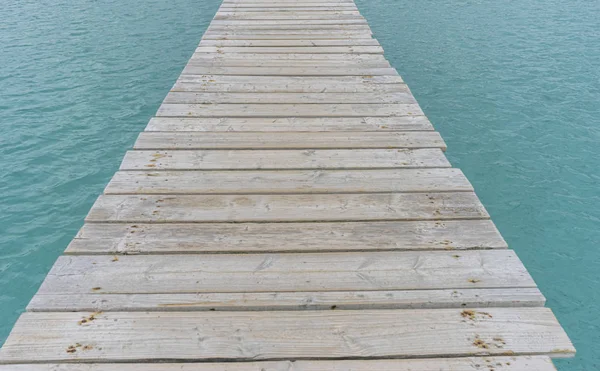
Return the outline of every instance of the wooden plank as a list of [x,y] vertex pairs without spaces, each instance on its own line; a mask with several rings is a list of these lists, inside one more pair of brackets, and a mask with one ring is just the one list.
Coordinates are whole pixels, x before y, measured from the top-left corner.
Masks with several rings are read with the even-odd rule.
[[391,118],[379,117],[341,118],[257,118],[152,118],[145,130],[150,131],[188,131],[241,132],[248,131],[267,132],[271,131],[288,132],[326,132],[333,131],[346,132],[357,131],[361,132],[374,131],[430,131],[434,128],[425,116],[407,116]]
[[437,251],[310,253],[230,254],[178,255],[123,255],[116,259],[111,255],[79,256],[60,256],[38,291],[38,295],[55,294],[137,294],[220,293],[330,291],[426,290],[435,289],[510,288],[535,288],[535,284],[513,250],[472,250],[459,252]]
[[383,49],[379,46],[331,46],[297,47],[226,47],[204,46],[199,46],[195,51],[195,53],[262,53],[294,53],[313,54],[317,53],[338,54],[352,53],[355,54],[383,54]]
[[238,6],[224,5],[219,8],[219,12],[234,13],[259,12],[303,12],[323,12],[352,11],[357,12],[357,9],[355,5],[342,5],[322,6],[317,6],[291,7],[287,6],[285,7],[280,4],[279,6],[275,7],[270,6],[268,7],[248,7]]
[[311,16],[325,16],[324,19],[334,19],[339,17],[348,16],[362,18],[362,17],[357,9],[350,10],[330,10],[308,11],[304,9],[295,9],[291,11],[286,11],[279,9],[272,9],[266,12],[251,10],[245,12],[241,12],[236,10],[232,11],[228,11],[224,9],[219,9],[215,15],[214,20],[225,19],[230,17],[245,16],[258,16],[262,17],[281,16],[300,16],[304,15]]
[[224,151],[220,150],[192,151],[181,150],[175,151],[128,151],[121,165],[121,170],[224,170],[228,169],[243,170],[275,170],[286,169],[291,170],[314,169],[378,169],[451,167],[441,150],[437,149],[398,150],[392,149],[370,149],[368,150],[238,150]]
[[159,108],[156,114],[157,117],[278,117],[353,117],[376,116],[391,117],[417,115],[424,115],[418,104],[403,104],[397,103],[391,104],[274,104],[177,104],[163,103]]
[[104,194],[258,194],[282,194],[375,193],[410,192],[472,192],[473,188],[460,169],[447,168],[445,169],[391,169],[377,170],[371,169],[351,170],[248,170],[243,172],[230,170],[192,171],[117,171],[105,189]]
[[[326,23],[321,22],[329,22],[324,20],[316,21],[311,21],[305,20],[303,21],[287,21],[288,23],[293,22],[299,22],[296,24],[262,24],[267,21],[261,21],[260,24],[231,24],[213,25],[209,26],[208,31],[225,31],[229,32],[250,31],[254,32],[275,31],[283,33],[287,32],[292,33],[301,30],[316,31],[323,32],[324,30],[347,31],[360,31],[371,32],[371,29],[366,25],[348,23],[343,20],[337,21],[338,24]],[[302,23],[309,23],[303,25]]]
[[292,12],[218,12],[215,16],[214,20],[251,20],[255,21],[264,20],[359,20],[364,21],[364,18],[360,15],[358,11],[312,11],[308,12],[298,11]]
[[489,216],[474,193],[466,192],[448,193],[389,193],[367,194],[321,194],[299,195],[181,195],[171,196],[149,195],[108,195],[100,196],[86,217],[86,222],[168,222],[282,222],[337,221],[411,220],[487,219]]
[[[347,357],[393,357],[400,358],[489,355],[549,355],[555,357],[573,356],[574,347],[550,310],[546,308],[489,308],[475,311],[474,319],[465,318],[461,309],[440,309],[352,311],[200,312],[172,312],[148,313],[110,312],[95,314],[92,323],[80,324],[83,318],[89,318],[89,312],[59,313],[25,313],[19,319],[11,335],[0,352],[1,362],[104,361],[191,361],[228,359],[242,361],[315,358],[331,359]],[[68,352],[69,346],[76,351]],[[442,333],[444,341],[439,341]]]
[[223,3],[219,9],[224,9],[242,10],[247,9],[257,11],[266,10],[264,11],[281,10],[307,10],[313,9],[320,10],[335,10],[342,9],[340,10],[348,9],[353,10],[357,9],[356,5],[350,2],[344,3],[333,2],[321,3],[314,2],[312,3],[266,3],[257,2],[255,3]]
[[[279,76],[243,76],[221,75],[207,75],[181,75],[177,82],[194,83],[203,83],[208,85],[215,84],[242,84],[246,83],[253,84],[268,84],[269,82],[275,86],[279,84],[286,84],[291,85],[298,84],[303,85],[326,84],[331,88],[342,85],[367,85],[376,86],[394,84],[392,85],[402,84],[404,80],[399,76],[384,75],[376,76],[371,75],[355,76],[340,76],[318,77],[303,76],[301,77]],[[406,90],[406,87],[401,88]]]
[[347,360],[325,361],[279,361],[220,363],[194,363],[126,364],[122,363],[114,364],[42,364],[33,364],[0,366],[0,371],[113,371],[117,370],[124,371],[248,371],[320,371],[324,370],[337,371],[345,371],[349,370],[358,371],[386,370],[391,371],[430,371],[434,370],[445,371],[480,371],[491,366],[495,368],[502,367],[502,371],[557,371],[549,357],[543,356],[514,356],[510,357],[480,357],[458,358],[417,359],[403,360],[399,359],[377,360]]
[[199,45],[201,47],[208,46],[225,47],[229,46],[242,47],[280,47],[303,46],[379,46],[379,42],[375,39],[371,38],[365,38],[361,39],[331,39],[299,40],[293,40],[289,39],[283,40],[213,40],[202,40]]
[[[261,93],[317,93],[321,92],[340,93],[389,93],[406,91],[403,84],[345,84],[332,85],[327,83],[289,84],[281,82],[275,82],[271,84],[267,82],[215,83],[199,83],[178,81],[170,91],[207,92],[250,93],[252,92]],[[184,76],[198,76],[196,75],[181,75]],[[269,76],[272,77],[282,77],[280,76]],[[283,117],[277,119],[285,119]],[[307,78],[313,76],[306,76]]]
[[327,26],[336,28],[337,30],[341,30],[347,27],[353,29],[357,28],[364,29],[370,29],[365,19],[361,17],[348,17],[346,18],[324,19],[275,19],[253,20],[227,19],[220,19],[213,20],[209,26],[209,29],[227,26],[231,26],[243,29],[251,29],[254,27],[264,28],[262,27],[272,27],[286,29],[290,26],[296,26],[305,25],[304,29],[319,28],[322,26]]
[[300,33],[300,31],[292,33],[286,33],[276,32],[268,33],[267,31],[261,32],[261,31],[253,33],[240,31],[236,32],[218,32],[214,31],[203,35],[203,40],[307,40],[314,39],[318,40],[329,39],[362,39],[371,37],[371,32],[355,32],[333,33],[320,32]]
[[273,75],[286,76],[344,76],[387,75],[394,76],[398,74],[394,68],[377,68],[355,67],[340,67],[336,68],[323,66],[283,67],[213,67],[199,66],[196,64],[188,64],[184,69],[182,74],[206,75],[222,75],[269,76]]
[[363,149],[374,148],[397,149],[424,148],[439,148],[443,151],[446,147],[439,133],[431,131],[419,132],[413,132],[258,132],[142,132],[135,144],[134,149],[150,149],[154,150],[165,149],[185,149],[189,150],[212,149]]
[[477,307],[481,308],[498,307],[530,307],[543,306],[546,300],[537,288],[503,288],[499,289],[468,289],[422,290],[368,291],[312,292],[238,293],[156,294],[70,294],[66,295],[56,294],[35,295],[28,307],[28,311],[33,312],[90,311],[94,312],[121,311],[234,311],[328,310],[334,308],[340,310],[397,309],[426,309]]
[[492,222],[488,220],[449,220],[443,221],[367,222],[335,223],[267,223],[145,224],[141,223],[133,224],[89,223],[84,225],[66,250],[66,254],[161,254],[184,253],[254,253],[277,252],[396,251],[442,250],[506,249],[507,245]]
[[307,103],[330,104],[345,104],[354,103],[358,104],[397,103],[416,103],[416,101],[406,87],[403,91],[388,93],[330,93],[326,92],[322,93],[219,93],[197,92],[170,92],[165,99],[163,103],[186,104],[204,104],[209,103],[213,104],[230,103],[236,104],[240,103],[281,104],[303,104]]
[[[325,53],[312,54],[306,53],[301,54],[295,53],[230,53],[226,54],[216,53],[197,53],[192,55],[191,60],[229,61],[236,60],[247,60],[266,61],[283,60],[293,63],[299,60],[307,61],[312,60],[335,61],[364,62],[370,62],[375,61],[380,62],[385,60],[384,55],[374,54],[347,54]],[[376,76],[369,78],[365,78],[360,82],[383,83],[395,83],[400,82],[398,77],[383,77]],[[348,81],[355,83],[355,78],[349,78]],[[335,78],[340,82],[345,79]],[[184,76],[179,77],[184,79]]]
[[210,67],[294,67],[314,67],[318,66],[326,68],[334,67],[349,68],[391,68],[389,62],[384,60],[368,62],[362,62],[335,60],[305,60],[301,59],[295,60],[269,60],[243,59],[237,58],[233,59],[217,60],[210,58],[193,58],[188,62],[188,66]]

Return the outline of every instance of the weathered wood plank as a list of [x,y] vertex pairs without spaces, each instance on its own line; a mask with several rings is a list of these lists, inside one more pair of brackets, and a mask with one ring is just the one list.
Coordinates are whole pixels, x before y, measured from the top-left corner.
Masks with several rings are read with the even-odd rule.
[[474,309],[472,320],[459,309],[382,310],[370,311],[188,312],[133,313],[123,312],[96,313],[89,323],[81,324],[82,318],[89,318],[89,312],[61,313],[25,313],[19,319],[11,335],[0,352],[1,362],[104,361],[167,361],[186,360],[190,361],[227,359],[234,360],[254,360],[318,358],[332,359],[346,357],[428,357],[488,355],[528,355],[573,356],[574,347],[550,310],[546,308],[490,308],[483,310]]
[[65,295],[55,294],[35,295],[28,307],[28,311],[37,312],[88,311],[232,311],[328,310],[334,308],[340,310],[397,309],[423,309],[476,307],[480,308],[499,307],[530,307],[543,306],[546,300],[537,288],[502,288],[500,289],[467,289],[421,290],[369,291],[305,292],[245,293],[206,293],[184,294],[72,294]]
[[[323,91],[333,93],[386,93],[401,92],[405,90],[403,84],[349,84],[345,83],[336,85],[332,85],[327,83],[311,83],[305,84],[299,83],[289,84],[281,82],[275,82],[271,84],[264,82],[232,83],[193,83],[178,81],[170,91],[203,92],[252,93],[318,93]],[[184,76],[197,76],[195,75],[181,75]],[[272,75],[271,77],[281,77]]]
[[442,221],[366,222],[336,223],[260,223],[144,224],[86,223],[66,250],[66,254],[160,254],[183,253],[225,253],[304,252],[327,252],[342,251],[443,250],[506,249],[507,245],[492,222],[488,220],[450,220]]
[[286,11],[295,12],[320,11],[359,11],[355,4],[349,3],[324,3],[316,5],[314,4],[294,4],[278,3],[276,4],[264,5],[257,4],[253,6],[247,6],[243,4],[222,4],[217,12],[288,12]]
[[331,39],[299,40],[293,40],[289,39],[283,40],[202,40],[199,45],[201,47],[206,46],[227,47],[225,46],[246,47],[281,47],[304,46],[379,46],[379,42],[375,39],[371,38],[365,38],[363,39]]
[[204,34],[202,39],[205,40],[306,40],[315,39],[319,40],[328,39],[362,39],[371,37],[371,32],[355,32],[331,33],[314,31],[303,33],[298,32],[290,33],[272,32],[270,33],[266,31],[253,33],[237,31],[239,32],[218,32],[215,31]]
[[510,357],[479,357],[457,358],[415,359],[404,360],[400,359],[388,360],[355,360],[317,361],[279,361],[220,363],[193,363],[127,364],[123,363],[113,364],[104,363],[96,364],[50,364],[0,365],[0,371],[141,371],[298,371],[321,371],[325,370],[334,371],[369,371],[376,370],[399,371],[460,371],[480,371],[491,366],[507,371],[557,371],[549,357],[543,356],[512,356]]
[[134,149],[189,149],[314,149],[357,149],[380,148],[393,149],[416,148],[439,148],[443,151],[446,147],[439,133],[431,131],[417,132],[262,132],[258,133],[252,132],[142,132],[135,144]]
[[491,288],[533,288],[537,286],[513,250],[497,250],[444,251],[340,252],[302,253],[170,255],[123,255],[116,258],[109,255],[84,255],[59,257],[38,291],[39,295],[54,294],[146,294],[274,292],[411,290]]
[[400,169],[324,170],[248,170],[243,172],[230,170],[192,171],[175,171],[171,170],[155,171],[117,171],[105,189],[104,194],[268,194],[371,193],[414,192],[472,192],[473,188],[460,169],[447,168],[445,169]]
[[263,24],[264,20],[259,24],[245,24],[239,25],[231,24],[213,25],[209,26],[208,31],[230,31],[237,32],[242,30],[256,32],[269,31],[288,32],[292,33],[299,30],[321,31],[325,30],[346,31],[360,31],[371,32],[371,29],[366,25],[348,23],[343,20],[338,21],[336,25],[324,20],[318,21],[308,21],[287,21],[290,22],[297,22],[299,23],[283,24]]
[[[385,60],[384,55],[374,54],[348,54],[322,53],[312,54],[306,53],[302,54],[296,53],[230,53],[226,55],[218,53],[197,53],[192,55],[191,60],[229,61],[234,60],[248,60],[265,61],[284,60],[293,63],[298,60],[307,61],[312,60],[335,61],[344,61],[361,63],[366,62],[380,62]],[[366,83],[370,82],[375,83],[398,83],[398,77],[382,76],[384,77],[371,77],[368,81],[366,77],[357,82],[356,78],[347,78],[350,83]],[[346,80],[338,77],[331,80],[338,83]],[[215,75],[210,77],[214,79]],[[184,76],[179,77],[184,79]]]
[[165,98],[164,103],[183,104],[220,104],[224,103],[229,104],[240,104],[248,103],[253,104],[257,103],[262,104],[304,104],[308,103],[325,104],[348,104],[352,103],[359,104],[398,103],[408,104],[417,102],[406,87],[403,91],[388,93],[282,93],[219,93],[197,92],[170,92]]
[[355,9],[354,11],[300,11],[286,12],[282,11],[276,12],[219,12],[215,15],[214,20],[250,20],[254,21],[265,20],[343,20],[365,20]]
[[387,68],[353,67],[345,67],[341,66],[337,68],[323,66],[275,67],[271,66],[265,67],[247,67],[226,67],[204,66],[193,63],[186,66],[181,74],[206,75],[231,75],[254,76],[348,76],[383,75],[396,76],[398,72],[393,68]]
[[357,8],[354,3],[334,3],[336,2],[320,3],[262,3],[259,2],[255,3],[223,3],[219,9],[229,11],[241,11],[245,10],[254,11],[273,11],[300,10],[304,11],[309,10],[356,10]]
[[271,37],[271,39],[285,38],[296,39],[314,36],[317,38],[351,38],[368,38],[372,37],[372,32],[366,29],[358,30],[347,30],[343,29],[337,30],[320,30],[302,29],[291,32],[276,30],[250,30],[246,29],[230,30],[208,30],[202,37],[202,39],[210,39],[233,36],[246,36],[251,37],[259,35],[260,36]]
[[324,53],[325,54],[345,54],[349,53],[354,54],[383,54],[383,49],[379,46],[322,46],[300,47],[229,47],[199,46],[195,51],[195,53],[215,53],[219,54],[236,53],[263,53],[267,54],[272,53],[289,53],[312,54]]
[[226,27],[249,30],[266,28],[271,29],[294,29],[302,25],[307,26],[303,29],[320,29],[322,25],[328,28],[334,28],[338,30],[351,29],[358,29],[371,30],[365,19],[358,17],[352,18],[320,19],[281,19],[249,20],[231,19],[213,20],[209,26],[210,30]]
[[349,39],[363,39],[372,37],[371,32],[349,32],[331,33],[315,31],[312,31],[304,33],[297,32],[283,33],[279,32],[269,33],[267,31],[251,33],[238,31],[239,32],[218,32],[214,31],[209,33],[204,34],[202,40],[309,40],[314,39],[319,40],[340,39],[338,40]]
[[282,84],[292,85],[297,84],[327,84],[331,87],[338,85],[394,85],[403,84],[403,79],[399,76],[385,75],[375,76],[371,75],[355,76],[340,76],[318,77],[303,76],[301,77],[277,76],[242,76],[220,75],[204,75],[181,75],[178,80],[180,82],[192,83],[219,84],[232,84],[249,83],[253,84],[272,83],[273,85]]
[[307,59],[285,60],[246,59],[241,58],[227,59],[198,58],[192,57],[188,63],[188,66],[221,67],[315,67],[317,66],[326,68],[331,67],[366,68],[390,68],[390,64],[385,60],[375,60],[365,62],[348,60],[349,61],[339,60]]
[[300,195],[185,195],[169,196],[147,195],[108,195],[100,196],[86,217],[86,222],[258,222],[345,221],[405,220],[487,219],[489,216],[474,193],[468,192],[448,193],[394,193],[372,194],[322,194]]
[[380,117],[340,118],[296,118],[292,117],[282,118],[161,118],[155,117],[151,119],[145,130],[150,131],[195,131],[204,132],[208,131],[223,132],[241,132],[245,131],[268,132],[327,132],[331,131],[348,132],[357,131],[361,132],[374,131],[430,131],[434,129],[426,116],[406,116],[391,118]]
[[376,116],[391,117],[417,115],[423,115],[423,112],[417,103],[401,104],[303,104],[188,104],[177,104],[163,103],[159,108],[156,114],[157,117],[279,117],[353,117]]
[[451,166],[440,149],[422,149],[408,150],[380,149],[360,150],[232,150],[228,151],[218,150],[192,151],[181,150],[175,151],[127,151],[120,170],[220,170],[233,169],[237,170],[324,169],[379,169],[410,168],[445,168]]

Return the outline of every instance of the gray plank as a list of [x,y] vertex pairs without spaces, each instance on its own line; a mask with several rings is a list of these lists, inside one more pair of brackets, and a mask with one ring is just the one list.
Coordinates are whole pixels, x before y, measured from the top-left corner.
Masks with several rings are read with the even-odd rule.
[[[256,82],[224,83],[204,83],[186,82],[178,81],[170,91],[196,92],[239,93],[318,93],[322,92],[337,93],[392,93],[405,91],[404,84],[399,83],[391,84],[343,84],[333,85],[326,83],[289,83],[275,82],[271,84],[260,81]],[[249,77],[247,76],[228,76],[231,77]],[[181,75],[184,76],[199,76],[197,75]],[[270,77],[282,77],[273,75]],[[280,119],[285,119],[285,117],[281,117]]]
[[[19,319],[11,335],[0,352],[1,362],[104,361],[191,361],[228,359],[242,361],[315,358],[332,359],[346,357],[391,357],[400,358],[489,355],[528,355],[573,356],[573,346],[549,309],[545,308],[488,308],[481,311],[476,309],[474,320],[464,318],[461,309],[435,309],[359,311],[201,312],[172,312],[148,313],[108,312],[95,315],[92,323],[81,325],[80,320],[90,315],[86,312],[64,313],[25,313]],[[70,345],[76,352],[66,352]],[[445,341],[439,341],[442,333]]]
[[495,368],[501,366],[503,371],[556,371],[549,357],[543,356],[514,356],[510,357],[480,357],[458,358],[417,359],[403,360],[399,359],[377,360],[347,360],[325,361],[274,361],[252,362],[222,363],[194,363],[126,364],[122,363],[112,364],[33,364],[0,366],[0,371],[141,371],[265,371],[321,371],[325,370],[336,371],[367,371],[378,370],[401,371],[429,371],[434,370],[448,371],[480,371],[491,365]]
[[337,76],[319,77],[303,76],[299,77],[287,76],[252,76],[220,75],[208,75],[204,74],[196,75],[184,75],[179,76],[181,77],[177,80],[181,82],[196,83],[219,84],[244,83],[267,83],[278,84],[282,83],[289,84],[312,84],[316,83],[334,85],[351,84],[377,85],[386,84],[403,84],[402,77],[395,75],[385,75]]
[[174,196],[150,195],[108,195],[100,196],[86,217],[86,222],[253,222],[352,221],[393,220],[422,220],[487,219],[489,216],[474,193],[466,192],[448,193],[400,193],[354,194],[266,195],[178,195]]
[[412,150],[378,149],[360,150],[351,150],[203,150],[189,151],[185,150],[169,151],[127,151],[120,170],[219,170],[232,169],[239,170],[322,169],[378,169],[451,167],[440,149],[418,149]]
[[258,170],[236,171],[229,170],[193,171],[117,171],[105,189],[104,194],[255,194],[300,194],[363,193],[422,192],[472,192],[473,188],[460,169],[447,168],[445,169],[394,169],[328,170]]
[[330,104],[345,104],[354,103],[358,104],[399,103],[416,103],[416,100],[406,88],[405,91],[401,91],[389,93],[281,93],[220,93],[198,92],[170,92],[164,100],[165,103],[184,104],[204,104],[208,103],[212,104],[231,103],[236,104],[240,103],[279,104],[303,104],[307,103]]
[[296,32],[286,32],[284,33],[275,31],[253,32],[241,30],[237,32],[222,32],[212,31],[203,35],[202,40],[308,40],[313,39],[320,40],[333,39],[346,40],[370,38],[372,36],[371,32],[365,31],[360,31],[356,32],[346,31],[339,32],[311,31],[301,32],[300,30]]
[[135,149],[267,149],[342,149],[381,148],[392,149],[415,148],[439,148],[444,150],[446,147],[439,133],[431,131],[416,132],[262,132],[258,133],[252,132],[142,132],[135,144]]
[[236,132],[252,131],[261,132],[328,132],[332,131],[347,132],[356,131],[360,132],[377,131],[385,132],[390,131],[430,131],[434,128],[425,116],[407,116],[394,118],[376,117],[326,118],[296,118],[292,117],[280,118],[170,118],[166,117],[160,118],[155,117],[151,119],[145,131],[163,131]]
[[[237,92],[276,93],[367,93],[406,92],[407,88],[400,76],[386,75],[333,76],[279,76],[275,75],[265,76],[257,75],[253,76],[233,75],[194,75],[182,74],[171,90],[176,91]],[[237,64],[239,60],[232,60],[232,64]],[[284,59],[279,63],[286,63]],[[188,66],[193,68],[198,66]],[[256,63],[260,64],[262,60]]]
[[288,4],[278,4],[258,6],[248,7],[249,6],[226,4],[222,4],[218,12],[275,12],[298,12],[321,11],[357,11],[356,5],[352,4],[322,4],[318,6],[314,5],[295,6],[291,6]]
[[353,76],[376,75],[384,75],[397,76],[396,69],[390,68],[345,67],[341,66],[337,68],[323,66],[275,67],[271,66],[259,67],[249,67],[245,66],[237,67],[226,67],[204,66],[193,64],[188,64],[184,69],[182,74],[205,75],[230,75],[253,76],[269,76],[273,75],[278,76]]
[[320,310],[336,309],[341,310],[394,309],[430,309],[476,307],[480,308],[501,307],[530,307],[543,306],[546,300],[537,288],[500,288],[498,289],[462,289],[428,290],[360,291],[245,293],[204,293],[182,294],[99,294],[91,293],[62,295],[58,294],[35,295],[28,307],[28,311],[36,312],[87,311],[95,312],[118,311],[247,311]]
[[329,68],[333,67],[364,68],[370,69],[381,68],[390,68],[389,62],[384,59],[368,61],[338,60],[310,59],[282,60],[250,59],[237,58],[231,59],[221,59],[217,60],[210,58],[191,58],[187,66],[206,67],[306,67],[310,68],[317,67]]
[[404,250],[410,251],[429,250],[507,249],[507,245],[492,222],[488,220],[450,220],[444,221],[359,222],[343,223],[252,223],[152,224],[138,223],[134,224],[86,223],[66,249],[66,254],[160,254],[183,253],[233,253],[358,251],[381,251]]
[[375,116],[391,117],[417,115],[424,115],[421,109],[417,103],[407,104],[322,104],[208,104],[178,104],[162,103],[155,116],[161,117],[287,117],[352,117]]
[[355,54],[383,54],[383,49],[379,46],[319,46],[297,47],[232,47],[226,46],[222,47],[206,46],[199,46],[195,51],[195,53],[216,53],[220,54],[235,53],[263,53],[267,54],[272,53],[276,54],[283,53],[317,54],[344,54],[348,53]]
[[202,40],[199,45],[200,47],[207,46],[211,46],[224,47],[228,46],[241,47],[281,47],[304,46],[379,46],[379,42],[375,39],[371,38],[364,38],[362,39],[331,39],[299,40],[293,40],[289,39],[283,40],[213,40]]
[[76,255],[59,257],[38,291],[38,295],[98,294],[131,294],[232,293],[265,292],[416,290],[447,289],[536,288],[535,283],[513,250],[497,250],[444,251],[338,252],[246,254],[122,255],[117,258],[109,255]]

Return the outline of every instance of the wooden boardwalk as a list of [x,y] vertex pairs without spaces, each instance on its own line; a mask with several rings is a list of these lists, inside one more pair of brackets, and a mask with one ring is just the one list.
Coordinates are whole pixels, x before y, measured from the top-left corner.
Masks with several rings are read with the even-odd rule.
[[574,348],[522,263],[501,237],[462,171],[451,166],[443,153],[445,145],[383,52],[352,0],[225,0],[178,81],[87,216],[84,227],[60,257],[0,351],[0,370],[183,371],[452,370],[553,371],[550,357],[573,356]]

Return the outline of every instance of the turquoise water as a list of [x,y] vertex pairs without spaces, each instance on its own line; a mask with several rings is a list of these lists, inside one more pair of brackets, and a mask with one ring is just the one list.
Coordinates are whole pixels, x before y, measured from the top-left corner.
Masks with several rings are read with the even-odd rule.
[[[522,0],[518,2],[459,1],[455,0],[421,1],[361,0],[357,2],[383,45],[390,60],[407,81],[425,111],[449,144],[448,155],[453,163],[464,170],[508,242],[519,253],[579,350],[577,359],[557,361],[560,370],[599,370],[600,358],[593,350],[600,344],[598,277],[600,254],[596,242],[600,240],[599,158],[600,126],[600,2],[575,0],[569,2]],[[155,111],[182,68],[218,6],[218,1],[170,0],[91,1],[27,0],[0,3],[0,113],[0,274],[0,343],[4,338],[55,260],[76,232],[91,205],[118,166],[123,155]]]

